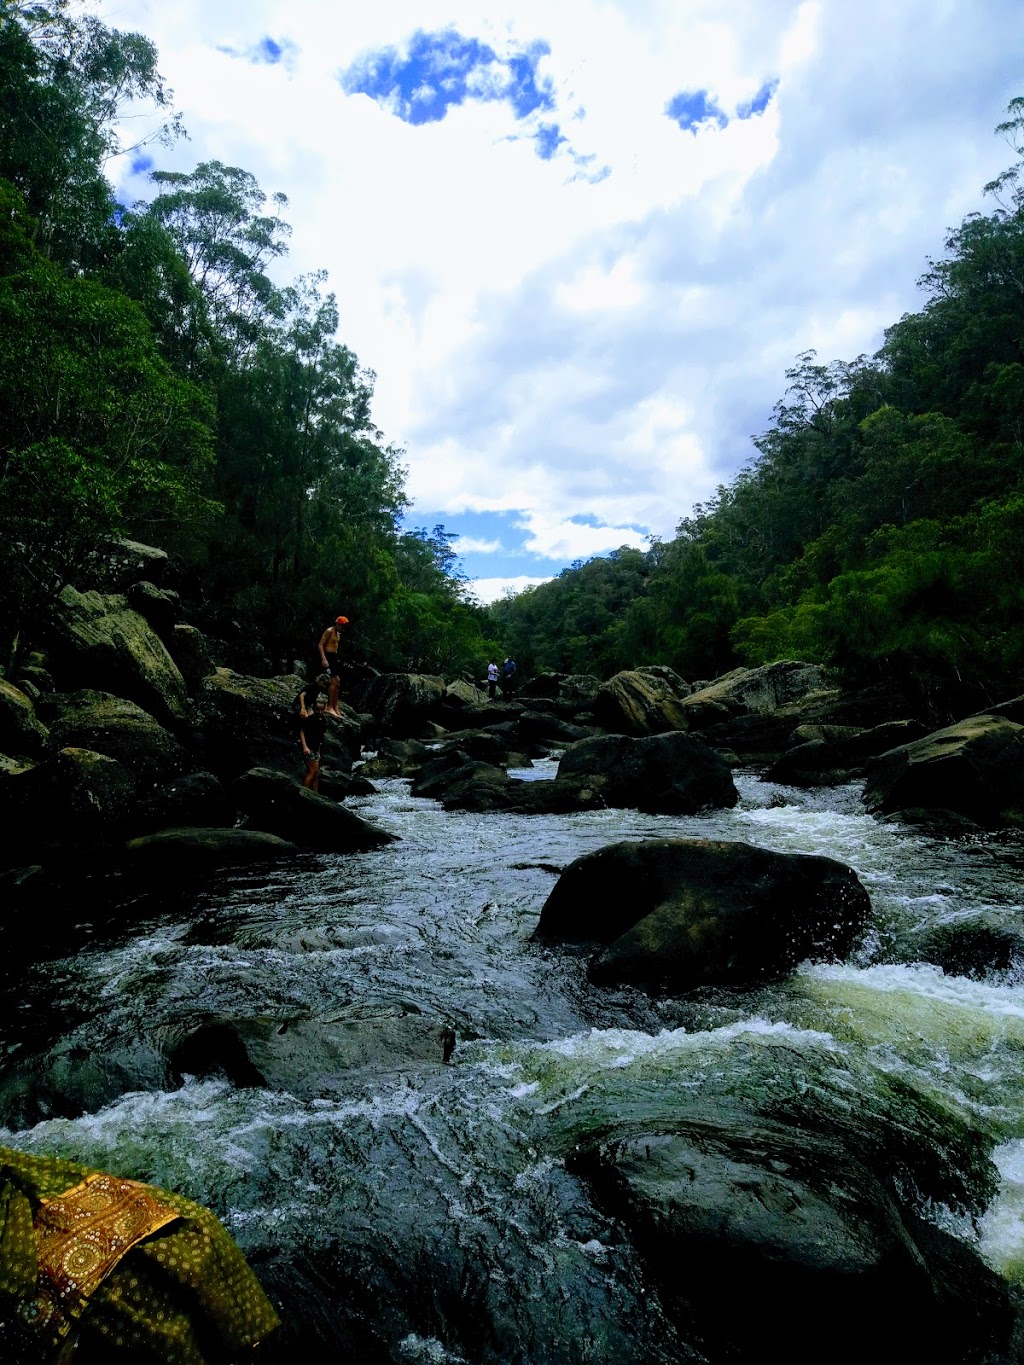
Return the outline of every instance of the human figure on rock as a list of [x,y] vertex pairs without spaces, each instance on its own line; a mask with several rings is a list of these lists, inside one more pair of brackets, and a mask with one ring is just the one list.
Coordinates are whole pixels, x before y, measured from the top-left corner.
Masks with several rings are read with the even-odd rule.
[[299,725],[299,740],[306,772],[303,782],[304,787],[317,793],[319,789],[319,772],[320,758],[327,725],[324,698],[318,695],[315,702],[315,709],[300,714]]
[[324,670],[330,674],[330,680],[327,704],[327,713],[336,717],[340,716],[338,705],[340,686],[340,646],[341,632],[349,623],[348,618],[340,614],[333,624],[326,629],[320,638],[318,646],[320,664]]
[[318,698],[327,695],[331,679],[331,675],[326,671],[317,675],[308,681],[297,695],[296,702],[299,718],[304,719],[316,712]]
[[502,690],[506,698],[511,697],[515,689],[517,670],[515,660],[510,656],[505,657],[502,667]]
[[499,671],[498,666],[495,660],[491,660],[487,666],[487,678],[488,698],[492,700],[495,699],[499,678]]

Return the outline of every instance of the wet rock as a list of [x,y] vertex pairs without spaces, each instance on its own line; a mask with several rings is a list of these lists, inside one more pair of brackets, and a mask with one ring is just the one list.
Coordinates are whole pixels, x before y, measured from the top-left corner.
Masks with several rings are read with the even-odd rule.
[[618,673],[600,688],[591,708],[599,724],[615,733],[637,736],[657,735],[667,731],[684,731],[689,727],[676,690],[664,679],[648,671],[626,671]]
[[996,972],[1003,972],[1024,965],[1024,920],[1017,918],[1010,920],[993,912],[982,912],[947,923],[933,926],[917,940],[915,946],[922,960],[939,966],[944,973],[981,980]]
[[296,856],[299,851],[296,845],[272,833],[251,829],[229,828],[184,828],[164,830],[132,839],[124,846],[128,865],[136,870],[168,876],[184,877],[222,867],[247,865],[278,861]]
[[251,827],[276,834],[305,848],[325,852],[362,852],[396,841],[397,837],[366,822],[351,811],[308,789],[277,771],[256,768],[243,775],[232,785],[231,794],[239,809],[247,816]]
[[53,747],[88,749],[114,758],[138,778],[142,790],[152,789],[196,766],[190,754],[155,718],[133,702],[101,692],[83,691],[71,696],[61,716],[51,725],[50,742]]
[[576,860],[565,869],[542,909],[535,936],[551,941],[605,945],[591,963],[590,978],[598,983],[632,982],[679,991],[709,984],[749,985],[785,975],[803,960],[832,960],[848,952],[870,912],[870,899],[852,869],[830,858],[776,853],[747,844],[704,840],[660,839],[634,843],[617,843]]
[[705,728],[719,720],[743,714],[765,714],[824,689],[826,685],[824,674],[820,666],[796,661],[781,661],[758,668],[739,668],[690,693],[683,701],[683,714],[688,718],[690,728]]
[[319,774],[319,794],[333,802],[340,802],[352,797],[372,796],[377,790],[370,781],[360,773],[352,774],[334,771],[328,768],[321,767]]
[[[849,1365],[871,1360],[927,1359],[952,1365],[992,1359],[986,1352],[1008,1348],[1016,1318],[1007,1286],[968,1249],[922,1230],[918,1219],[908,1227],[890,1190],[837,1141],[737,1116],[716,1122],[675,1124],[670,1128],[630,1127],[583,1144],[569,1157],[569,1168],[589,1182],[602,1208],[621,1221],[654,1277],[669,1313],[696,1335],[712,1359],[780,1359],[798,1365],[819,1365],[822,1359]],[[987,1310],[982,1317],[973,1301],[976,1294]],[[735,1311],[741,1285],[742,1311]]]
[[567,748],[559,764],[558,778],[585,779],[598,789],[608,806],[633,808],[653,813],[692,814],[709,807],[732,807],[739,801],[728,764],[700,738],[677,732],[640,739],[614,735],[585,739]]
[[503,769],[488,763],[472,760],[464,753],[453,751],[427,764],[412,784],[411,795],[437,799],[448,810],[464,810],[478,813],[500,811],[528,814],[564,814],[604,808],[605,803],[598,789],[586,780],[532,781],[511,778]]
[[267,1087],[307,1099],[348,1092],[352,1071],[369,1067],[377,1072],[397,1072],[410,1067],[422,1072],[424,1065],[444,1066],[456,1043],[454,1030],[444,1020],[421,1013],[415,1006],[404,1004],[359,1007],[325,1017],[301,1019],[250,1018],[209,1020],[179,1041],[170,1055],[171,1066],[178,1075],[223,1075],[238,1087]]
[[965,838],[984,833],[985,826],[955,811],[940,807],[929,808],[914,807],[895,811],[880,817],[884,824],[906,824],[914,826],[921,832],[933,838],[944,839]]
[[62,591],[50,631],[60,642],[61,676],[62,686],[98,688],[132,700],[160,721],[174,728],[191,724],[191,710],[184,679],[160,638],[141,614],[129,607],[124,597],[95,592],[79,593],[70,586]]
[[540,711],[526,710],[521,713],[515,722],[514,731],[520,743],[546,751],[563,748],[568,745],[590,737],[598,732],[594,729],[572,724],[551,714]]
[[48,740],[48,730],[37,717],[33,703],[26,693],[5,680],[0,679],[0,749],[10,754],[23,755],[36,755],[41,754]]
[[871,813],[885,813],[912,807],[943,807],[987,824],[1024,824],[1024,725],[983,713],[899,747],[869,761],[863,801]]

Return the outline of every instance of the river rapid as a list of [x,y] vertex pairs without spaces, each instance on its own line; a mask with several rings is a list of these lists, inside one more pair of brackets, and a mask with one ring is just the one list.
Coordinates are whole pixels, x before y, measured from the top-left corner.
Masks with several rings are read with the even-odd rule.
[[[60,930],[49,914],[8,928],[0,1053],[0,1142],[38,1154],[56,1154],[175,1189],[214,1209],[272,1294],[302,1320],[308,1358],[378,1362],[664,1363],[689,1360],[623,1231],[599,1210],[564,1161],[580,1138],[622,1120],[665,1121],[725,1100],[870,1110],[908,1092],[932,1098],[993,1140],[999,1186],[980,1219],[935,1203],[923,1213],[974,1246],[1002,1276],[1024,1284],[1024,997],[1020,963],[976,981],[919,961],[923,934],[980,911],[1019,926],[1024,849],[1019,835],[939,839],[864,815],[858,786],[811,792],[773,786],[739,772],[737,808],[682,819],[615,810],[560,817],[450,814],[393,779],[349,806],[402,841],[362,856],[311,855],[269,873],[224,875],[200,886],[118,891],[95,913],[71,906]],[[826,854],[854,867],[873,899],[872,924],[849,963],[801,967],[789,980],[751,992],[707,991],[690,1000],[590,987],[581,957],[530,942],[543,902],[565,864],[610,842],[669,836],[741,840],[784,852]],[[173,1070],[168,1045],[210,1017],[363,1024],[362,1042],[342,1066],[327,1056],[293,1088],[252,1087]],[[388,1021],[443,1023],[448,1061],[424,1048],[388,1057]],[[513,774],[544,779],[552,764]]]

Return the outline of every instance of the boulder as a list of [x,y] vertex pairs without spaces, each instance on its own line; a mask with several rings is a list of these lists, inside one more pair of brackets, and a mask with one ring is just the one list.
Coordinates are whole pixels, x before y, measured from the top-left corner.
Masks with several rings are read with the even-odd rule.
[[225,827],[231,825],[235,817],[235,809],[219,779],[210,772],[194,772],[159,785],[153,794],[140,807],[138,815],[138,827],[153,830],[174,827]]
[[89,749],[115,759],[136,776],[143,788],[154,788],[196,766],[189,754],[173,735],[153,717],[133,702],[101,692],[81,691],[71,696],[63,713],[51,726],[50,741],[52,747]]
[[751,985],[785,975],[804,960],[833,960],[847,953],[863,927],[870,910],[870,898],[853,871],[835,860],[817,856],[776,853],[739,842],[674,839],[617,843],[576,860],[565,869],[543,906],[535,936],[545,940],[605,945],[590,967],[591,979],[598,983],[629,982],[655,985],[678,991],[713,984]]
[[274,770],[256,768],[243,775],[233,784],[232,795],[238,807],[247,817],[251,827],[279,835],[305,848],[325,852],[362,852],[397,841],[397,836],[371,825],[352,812]]
[[1024,726],[1001,717],[981,713],[869,760],[863,800],[871,813],[887,813],[911,807],[943,807],[986,824],[1024,824]]
[[333,802],[340,802],[353,797],[369,796],[375,794],[376,790],[371,781],[360,773],[340,773],[321,766],[318,779],[319,794]]
[[618,735],[590,737],[570,746],[559,761],[558,778],[585,779],[599,790],[608,806],[633,808],[652,813],[691,814],[709,807],[732,807],[739,801],[728,764],[698,737],[678,732],[638,739]]
[[765,714],[826,688],[825,676],[820,666],[796,661],[781,661],[757,668],[739,668],[690,693],[683,701],[683,714],[690,719],[690,728],[702,728],[727,714],[731,716],[743,714]]
[[145,579],[131,585],[126,595],[129,606],[141,614],[166,644],[181,618],[181,602],[178,593],[168,589],[162,589]]
[[54,659],[60,661],[60,682],[68,690],[85,686],[104,690],[136,702],[159,721],[177,729],[191,724],[191,710],[184,678],[161,640],[141,614],[129,607],[125,597],[94,592],[80,593],[68,586],[60,595],[58,608],[50,624],[50,633],[60,645]]
[[120,539],[112,543],[103,559],[99,579],[100,585],[108,591],[123,592],[136,582],[147,580],[158,586],[162,583],[169,569],[170,558],[165,550],[128,539]]
[[101,753],[74,747],[65,749],[24,773],[4,778],[0,784],[0,810],[9,849],[8,866],[14,860],[22,864],[30,854],[49,858],[63,850],[104,844],[122,837],[134,820],[138,804],[138,779],[114,758]]
[[525,710],[518,717],[514,724],[514,733],[520,744],[546,751],[560,749],[598,733],[595,728],[575,725],[545,711]]
[[[251,678],[221,667],[203,680],[201,694],[206,762],[221,779],[230,779],[254,767],[272,767],[288,774],[302,770],[299,743],[297,698],[306,681],[294,674],[275,678]],[[346,707],[341,718],[329,717],[322,753],[325,761],[340,771],[348,771],[361,746],[362,725]]]
[[660,734],[667,731],[685,731],[689,726],[676,690],[664,679],[650,671],[621,671],[600,687],[591,708],[598,723],[614,733],[641,736]]
[[16,755],[41,755],[49,736],[47,729],[37,717],[32,700],[21,690],[5,680],[0,679],[0,749],[6,753]]
[[471,706],[485,704],[488,700],[486,691],[463,679],[457,679],[447,684],[444,694],[444,701],[451,706],[458,707]]
[[392,673],[377,676],[361,695],[360,706],[374,716],[382,733],[398,737],[417,736],[433,710],[445,701],[446,686],[442,678],[419,674]]
[[589,1182],[600,1208],[623,1225],[652,1276],[670,1316],[696,1334],[712,1360],[782,1360],[797,1365],[862,1365],[862,1361],[924,1359],[949,1365],[1009,1359],[1016,1314],[1009,1287],[968,1247],[904,1214],[892,1190],[837,1141],[737,1114],[669,1125],[630,1126],[586,1140],[568,1157],[569,1170]]
[[162,876],[187,876],[229,866],[239,866],[278,861],[296,856],[299,851],[296,845],[268,832],[250,829],[230,828],[196,828],[184,827],[164,830],[132,839],[125,846],[125,854],[129,864],[138,871],[155,872]]
[[764,774],[761,780],[809,787],[833,785],[850,780],[861,773],[867,760],[899,744],[917,739],[925,733],[925,728],[919,721],[907,720],[889,722],[867,729],[859,727],[822,724],[804,724],[797,727],[791,736],[792,745],[775,760]]
[[789,747],[791,733],[804,726],[869,729],[900,720],[912,713],[912,707],[896,688],[880,684],[857,692],[847,692],[834,688],[811,692],[772,711],[751,711],[729,717],[708,718],[707,723],[699,723],[691,717],[691,729],[698,728],[710,744],[733,748],[755,760],[764,755],[776,756]]
[[1014,722],[1018,724],[1024,724],[1024,694],[989,707],[985,712],[977,713],[997,716]]
[[308,1101],[325,1095],[350,1094],[350,1075],[355,1069],[371,1068],[376,1072],[396,1072],[412,1066],[421,1071],[425,1065],[444,1066],[455,1045],[455,1031],[442,1019],[424,1014],[407,1002],[353,1008],[329,1016],[303,1019],[257,1017],[245,1019],[211,1018],[186,1035],[173,1047],[170,1062],[178,1077],[223,1075],[238,1087],[269,1087]]
[[184,623],[175,625],[166,640],[167,647],[181,673],[190,692],[197,693],[204,679],[214,672],[215,664],[208,639],[195,627]]
[[564,814],[604,808],[605,802],[596,787],[585,780],[527,781],[512,778],[501,768],[488,763],[472,760],[464,752],[452,751],[426,764],[411,786],[411,795],[436,799],[447,809],[480,812],[500,811],[523,814]]
[[915,943],[915,949],[922,960],[937,965],[947,974],[983,980],[996,972],[1019,971],[1024,964],[1024,921],[1015,916],[1008,918],[991,911],[983,911],[951,921],[935,925],[926,930]]

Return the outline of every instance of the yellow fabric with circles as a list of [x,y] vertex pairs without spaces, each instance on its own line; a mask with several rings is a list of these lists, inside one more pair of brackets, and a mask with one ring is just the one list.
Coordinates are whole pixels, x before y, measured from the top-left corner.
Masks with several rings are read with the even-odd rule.
[[172,1365],[206,1365],[243,1356],[278,1325],[278,1317],[236,1246],[210,1211],[173,1193],[126,1181],[57,1158],[38,1158],[0,1146],[0,1318],[13,1319],[10,1326],[39,1340],[42,1360],[55,1358],[71,1335],[77,1340],[76,1358]]

